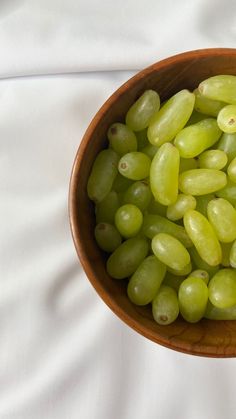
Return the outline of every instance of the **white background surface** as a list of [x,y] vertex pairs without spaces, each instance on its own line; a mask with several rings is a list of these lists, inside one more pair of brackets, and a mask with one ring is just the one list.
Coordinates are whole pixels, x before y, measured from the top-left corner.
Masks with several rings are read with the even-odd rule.
[[218,360],[200,358],[173,352],[143,338],[123,324],[103,303],[92,288],[80,267],[70,236],[67,209],[68,183],[74,157],[82,136],[92,117],[109,95],[138,70],[160,59],[185,50],[207,47],[235,47],[236,31],[236,3],[232,1],[195,0],[163,1],[152,0],[145,2],[130,0],[118,2],[106,0],[1,0],[0,5],[0,274],[0,419],[173,419],[233,419],[236,413],[235,390],[236,381],[235,374],[236,361],[232,359]]

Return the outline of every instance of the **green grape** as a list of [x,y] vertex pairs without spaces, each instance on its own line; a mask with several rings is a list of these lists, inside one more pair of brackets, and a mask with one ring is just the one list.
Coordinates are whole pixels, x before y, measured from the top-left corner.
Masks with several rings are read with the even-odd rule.
[[197,251],[195,247],[191,247],[189,250],[189,252],[191,256],[192,261],[194,264],[198,269],[207,271],[209,275],[209,277],[212,277],[219,269],[219,265],[214,266],[211,266],[201,258]]
[[211,266],[216,266],[221,262],[222,256],[221,248],[215,232],[213,228],[207,219],[202,214],[195,210],[188,210],[184,216],[184,226],[186,231],[196,248],[199,254],[203,260],[207,262]]
[[221,131],[218,126],[217,121],[213,118],[207,118],[193,125],[183,128],[176,136],[174,141],[174,145],[178,148],[181,158],[192,158],[197,156],[205,150],[210,147],[218,141],[221,135]]
[[189,92],[188,90],[181,90],[169,99],[161,108],[157,114],[151,119],[149,127],[147,133],[148,138],[151,144],[158,146],[160,146],[166,142],[172,141],[178,132],[184,127],[190,116],[193,110],[195,98],[194,94]]
[[184,216],[185,212],[189,209],[195,209],[196,205],[196,199],[192,196],[191,195],[179,194],[175,203],[167,207],[167,218],[173,221],[179,220],[180,219]]
[[209,299],[211,303],[215,306],[219,308],[228,308],[236,305],[236,270],[225,268],[227,269],[222,269],[217,272],[211,279],[209,283]]
[[196,89],[192,92],[195,94],[195,107],[194,105],[195,110],[203,114],[209,115],[210,116],[217,117],[217,116],[219,112],[225,105],[225,103],[221,101],[209,99],[201,94],[198,89]]
[[213,150],[208,150],[199,155],[198,160],[200,169],[201,168],[213,169],[220,170],[226,166],[228,160],[227,155],[224,151],[220,150],[215,150],[211,149]]
[[166,215],[167,207],[161,204],[153,198],[152,198],[150,203],[148,207],[148,213],[152,214],[156,214],[160,215],[164,217],[166,217]]
[[183,281],[185,278],[185,276],[175,276],[177,275],[170,273],[172,272],[167,271],[166,273],[162,284],[168,286],[172,288],[177,292],[178,292],[180,285]]
[[153,252],[158,259],[163,263],[169,267],[176,270],[181,270],[185,267],[190,263],[190,256],[188,252],[181,242],[174,237],[168,234],[164,233],[156,234],[152,240],[152,248]]
[[124,194],[123,201],[124,204],[131,204],[135,205],[142,211],[146,210],[150,203],[152,196],[148,183],[144,181],[138,181],[134,183],[126,190]]
[[229,178],[232,182],[236,183],[236,156],[231,162],[228,167],[227,171]]
[[179,153],[177,149],[170,143],[164,143],[159,149],[153,159],[151,163],[150,172],[150,186],[155,199],[163,205],[168,205],[172,204],[176,201],[178,194],[178,184],[179,162]]
[[208,204],[207,210],[208,218],[215,231],[218,238],[221,242],[225,243],[229,243],[236,239],[236,211],[232,205],[226,200],[222,198],[216,198],[218,199],[211,200]]
[[179,189],[185,194],[196,195],[196,196],[209,194],[218,191],[227,185],[227,178],[225,173],[221,171],[212,169],[195,169],[193,170],[189,170],[184,172],[180,174],[179,179]]
[[151,162],[150,158],[143,153],[141,152],[132,152],[125,154],[120,160],[118,165],[118,169],[121,175],[133,180],[142,180],[148,177],[150,168]]
[[133,237],[138,233],[141,228],[143,220],[143,216],[142,213],[138,207],[134,205],[130,204],[126,204],[122,206],[116,211],[115,218],[115,223],[116,227],[120,233],[124,238],[128,238]]
[[94,235],[95,233],[95,238],[98,245],[101,249],[109,253],[114,251],[121,244],[122,240],[120,235],[116,228],[112,225],[108,223],[99,223],[95,228]]
[[198,165],[197,160],[196,160],[193,158],[189,159],[181,158],[180,159],[179,173],[181,173],[188,170],[195,169],[199,166]]
[[189,274],[192,270],[192,266],[191,262],[187,264],[184,268],[179,270],[170,268],[171,267],[168,267],[168,271],[174,275],[177,276],[185,276]]
[[231,134],[223,133],[223,134],[218,143],[217,146],[218,149],[223,151],[227,154],[228,160],[228,165],[236,156],[236,134]]
[[174,289],[163,284],[160,288],[158,293],[154,299],[152,303],[152,311],[153,317],[156,322],[161,325],[167,325],[173,323],[177,318],[179,314],[179,307],[177,295]]
[[145,154],[152,160],[157,152],[159,148],[156,146],[149,143],[149,144],[144,147],[141,151]]
[[196,123],[202,121],[200,120],[206,119],[206,115],[198,112],[194,109],[189,119],[185,125],[186,127],[190,125],[192,125]]
[[105,222],[112,224],[114,223],[114,220],[115,214],[120,205],[118,196],[117,192],[116,192],[112,190],[112,191],[108,193],[104,199],[96,205],[95,209],[96,219],[96,223]]
[[130,185],[131,186],[133,183],[133,181],[123,176],[118,172],[118,173],[115,179],[114,180],[112,187],[113,190],[118,193],[122,193],[126,191]]
[[160,106],[160,98],[157,92],[153,90],[146,90],[138,99],[129,109],[126,115],[126,124],[134,131],[140,131],[148,127],[150,121],[153,115],[159,110]]
[[147,137],[147,128],[144,129],[144,130],[137,132],[135,132],[135,133],[137,140],[138,147],[138,151],[142,151],[142,149],[150,144]]
[[222,309],[223,308],[218,308],[213,305],[212,305],[210,301],[208,301],[204,317],[210,320],[236,320],[236,305],[235,305],[231,307]]
[[157,214],[145,214],[144,216],[142,230],[145,236],[151,239],[158,233],[166,233],[171,235],[180,241],[187,248],[192,246],[192,243],[183,227],[174,223],[163,217]]
[[87,187],[87,191],[89,198],[95,202],[101,202],[110,191],[115,178],[117,174],[118,156],[112,149],[107,149],[100,152],[97,156],[93,164],[91,172],[88,180]]
[[111,254],[107,261],[106,265],[108,274],[112,277],[116,279],[122,279],[131,276],[135,272],[138,267],[148,254],[149,248],[148,241],[145,239],[135,237],[137,238],[132,238],[125,241]]
[[236,241],[234,241],[231,247],[230,252],[230,257],[229,255],[230,261],[230,265],[234,268],[236,268]]
[[218,75],[209,78],[201,82],[198,88],[200,94],[210,99],[222,101],[228,103],[236,104],[236,77],[232,75]]
[[208,289],[206,284],[201,278],[195,277],[190,276],[181,283],[178,294],[180,312],[184,319],[189,322],[194,323],[198,322],[204,315],[206,309],[208,298]]
[[206,285],[208,285],[209,279],[209,275],[207,271],[206,270],[198,269],[191,272],[191,274],[187,277],[198,278],[199,278],[204,281]]
[[219,113],[217,117],[217,122],[219,127],[223,132],[230,133],[235,133],[236,131],[236,105],[228,105],[224,107],[223,107]]
[[127,290],[128,296],[131,301],[132,302],[137,305],[146,305],[150,303],[153,299],[157,293],[164,278],[166,271],[165,265],[160,262],[156,257],[152,255],[147,257],[139,266],[132,276],[129,282]]
[[232,245],[232,243],[221,243],[222,255],[222,259],[221,264],[225,267],[230,267],[230,253]]
[[232,182],[229,178],[225,187],[219,190],[215,193],[217,197],[226,199],[228,201],[234,205],[236,204],[236,183]]
[[215,198],[215,195],[211,194],[206,194],[208,195],[197,196],[196,199],[197,204],[196,205],[196,210],[201,213],[206,217],[207,217],[207,208],[209,201],[210,201]]
[[128,126],[124,125],[126,124],[118,123],[119,122],[112,124],[109,129],[107,134],[111,148],[120,156],[122,156],[130,152],[138,150],[137,149],[137,140],[135,135]]

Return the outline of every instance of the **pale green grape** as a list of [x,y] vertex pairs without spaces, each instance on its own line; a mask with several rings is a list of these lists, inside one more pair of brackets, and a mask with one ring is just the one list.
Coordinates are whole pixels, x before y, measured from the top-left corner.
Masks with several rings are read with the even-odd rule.
[[218,75],[209,78],[201,82],[198,88],[200,94],[210,99],[215,100],[223,101],[223,102],[235,104],[236,102],[236,76],[230,75]]
[[152,214],[156,214],[160,215],[164,217],[166,217],[167,206],[165,206],[161,204],[152,197],[151,201],[148,207],[148,213]]
[[180,174],[179,179],[179,189],[185,194],[196,195],[196,196],[209,194],[218,191],[227,185],[227,178],[225,173],[221,171],[212,169],[195,169],[193,170],[189,170],[184,172]]
[[193,263],[198,269],[207,271],[209,275],[209,277],[212,277],[219,269],[219,265],[213,266],[211,266],[201,258],[195,247],[191,247],[188,251],[189,251]]
[[157,214],[145,214],[144,216],[142,230],[145,236],[151,239],[158,233],[166,233],[171,235],[180,241],[187,248],[192,246],[192,243],[185,230],[182,226],[178,225],[171,221]]
[[217,146],[218,149],[223,151],[227,154],[228,160],[228,165],[236,156],[236,134],[231,134],[223,133],[223,134],[218,143]]
[[209,99],[201,94],[198,89],[196,89],[192,92],[195,94],[195,104],[194,106],[195,110],[203,114],[211,116],[216,117],[221,109],[225,106],[225,102]]
[[140,231],[142,224],[143,220],[143,216],[142,213],[138,207],[134,205],[130,204],[126,204],[122,206],[116,211],[115,218],[115,223],[116,227],[120,233],[124,238],[128,238],[133,237]]
[[222,198],[216,198],[218,199],[211,200],[208,204],[207,210],[208,218],[215,231],[218,238],[221,242],[225,243],[229,243],[236,239],[236,211],[232,205],[226,200]]
[[122,240],[120,235],[116,228],[112,225],[108,223],[99,223],[95,228],[94,235],[95,233],[95,238],[98,245],[101,249],[109,253],[114,251],[121,244]]
[[193,271],[192,271],[190,275],[187,277],[198,278],[199,278],[204,281],[206,285],[208,284],[209,280],[209,275],[207,271],[206,270],[198,269]]
[[185,276],[175,276],[177,275],[170,273],[172,272],[167,271],[163,280],[163,283],[161,284],[168,286],[172,288],[177,292],[178,292],[180,285],[183,281],[185,278]]
[[173,269],[169,267],[168,266],[168,271],[176,276],[185,276],[189,274],[192,270],[192,266],[191,262],[189,263],[182,269],[176,270],[178,269]]
[[124,204],[131,204],[135,205],[142,211],[146,210],[150,203],[152,196],[148,183],[144,181],[138,181],[134,183],[126,190],[124,194],[123,201]]
[[197,196],[196,199],[197,204],[196,206],[196,210],[201,213],[206,217],[207,217],[207,208],[209,201],[210,201],[215,198],[215,195],[213,194],[206,194],[208,195]]
[[232,182],[236,183],[236,156],[231,162],[228,167],[227,171],[229,178]]
[[89,198],[95,202],[101,202],[110,191],[115,178],[117,174],[117,167],[119,159],[117,154],[111,149],[107,149],[100,152],[97,156],[93,164],[91,172],[88,180],[87,187],[87,191]]
[[178,132],[184,127],[190,116],[193,110],[195,98],[194,94],[189,92],[188,90],[181,90],[169,99],[161,108],[158,113],[154,115],[150,122],[147,133],[148,138],[151,144],[158,146],[160,146],[166,142],[172,141]]
[[155,199],[163,205],[168,205],[172,204],[176,201],[178,193],[178,184],[179,162],[179,153],[177,149],[170,143],[164,143],[159,149],[155,155],[151,163],[150,172],[150,186]]
[[114,220],[115,214],[120,205],[118,196],[117,192],[116,192],[112,190],[112,191],[108,193],[104,199],[96,205],[95,209],[96,219],[96,223],[105,222],[112,224],[114,223]]
[[148,254],[149,246],[147,240],[142,238],[132,238],[123,242],[110,256],[107,261],[106,265],[108,274],[112,277],[116,279],[122,279],[131,276],[135,272],[138,267]]
[[230,265],[234,268],[236,268],[236,241],[234,241],[230,250]]
[[177,295],[174,289],[170,287],[165,285],[161,285],[159,291],[154,299],[152,303],[152,311],[153,317],[156,322],[161,325],[167,325],[173,323],[177,319],[179,312],[179,307]]
[[230,267],[230,255],[232,244],[233,243],[221,243],[222,254],[222,258],[221,265],[223,265],[225,267]]
[[236,204],[236,183],[232,182],[229,178],[225,187],[217,191],[216,191],[215,195],[220,198],[224,198],[225,199],[234,205]]
[[223,108],[222,108],[217,117],[217,122],[219,127],[223,132],[230,133],[235,133],[236,131],[236,105],[228,105]]
[[193,125],[183,128],[176,136],[174,141],[174,145],[178,148],[181,158],[193,158],[199,155],[205,150],[210,147],[218,141],[221,135],[221,131],[215,119],[213,118],[207,118]]
[[156,146],[149,143],[149,144],[144,147],[141,151],[145,154],[152,160],[157,152],[159,148]]
[[126,124],[134,131],[140,131],[148,127],[150,121],[153,115],[159,110],[160,106],[160,98],[157,92],[153,90],[146,90],[129,109],[126,115]]
[[144,259],[132,276],[129,282],[127,290],[128,296],[131,301],[132,302],[137,305],[145,305],[150,303],[156,295],[163,280],[166,272],[166,268],[164,264],[159,261],[156,257],[152,255]]
[[114,180],[112,187],[113,190],[118,193],[121,193],[125,192],[128,188],[128,187],[132,185],[133,181],[123,176],[118,172],[117,175]]
[[226,166],[228,160],[227,155],[224,151],[220,150],[215,150],[211,149],[213,150],[208,150],[199,155],[198,160],[200,169],[201,168],[213,169],[220,170]]
[[181,270],[185,267],[190,263],[190,256],[188,252],[181,242],[174,237],[168,234],[164,233],[158,233],[152,240],[152,248],[153,252],[158,259],[163,263],[169,267],[176,270]]
[[184,216],[185,212],[189,209],[195,209],[196,205],[196,199],[192,196],[191,195],[179,194],[175,203],[167,207],[167,218],[173,221],[179,220],[180,219]]
[[236,305],[233,306],[228,308],[218,308],[213,305],[212,305],[210,301],[208,301],[204,317],[210,320],[236,320]]
[[198,167],[198,164],[196,159],[192,158],[187,159],[183,158],[180,158],[179,173],[181,173],[188,170],[195,169]]
[[127,153],[138,150],[137,149],[137,140],[135,135],[128,126],[124,125],[126,124],[118,123],[119,122],[112,124],[108,131],[107,135],[108,137],[111,148],[118,154],[122,156]]
[[222,258],[222,254],[220,245],[215,232],[213,228],[207,219],[202,214],[195,210],[188,210],[184,216],[184,224],[186,231],[196,248],[199,254],[203,260],[207,262],[211,266],[216,266],[221,262]]
[[236,305],[236,271],[232,269],[226,269],[222,269],[217,272],[211,279],[209,283],[209,299],[213,305],[219,308],[227,308]]
[[184,319],[189,322],[194,323],[198,322],[204,315],[206,309],[208,298],[208,289],[206,283],[200,278],[192,277],[190,276],[181,283],[178,294],[180,312]]
[[142,180],[148,177],[150,168],[151,162],[150,158],[143,153],[139,152],[132,152],[125,154],[120,160],[118,166],[119,173],[126,177],[133,180]]

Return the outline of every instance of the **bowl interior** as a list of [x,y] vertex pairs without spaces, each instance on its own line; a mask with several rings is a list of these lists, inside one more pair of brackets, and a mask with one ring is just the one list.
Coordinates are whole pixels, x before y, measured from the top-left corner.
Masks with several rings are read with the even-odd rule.
[[106,272],[105,265],[106,255],[100,251],[95,242],[93,232],[95,224],[94,207],[87,197],[86,188],[88,177],[94,160],[99,151],[107,146],[106,133],[112,123],[123,120],[128,109],[144,90],[151,88],[158,91],[163,101],[178,91],[185,88],[192,90],[204,79],[210,76],[218,74],[236,74],[236,49],[209,49],[189,52],[172,57],[155,64],[142,71],[127,82],[111,96],[99,111],[92,121],[85,134],[76,157],[71,178],[69,207],[71,227],[75,246],[85,271],[92,284],[106,304],[124,321],[134,329],[146,337],[160,344],[176,350],[202,356],[228,357],[236,355],[236,321],[223,321],[215,322],[204,319],[196,324],[189,324],[180,318],[170,326],[159,326],[152,318],[150,306],[140,307],[133,305],[126,296],[126,290],[127,284],[125,280],[115,280],[110,278]]

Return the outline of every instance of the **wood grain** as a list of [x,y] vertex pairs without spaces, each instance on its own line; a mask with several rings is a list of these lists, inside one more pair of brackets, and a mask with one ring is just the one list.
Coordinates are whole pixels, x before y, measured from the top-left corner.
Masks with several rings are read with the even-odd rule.
[[201,81],[210,76],[218,74],[236,74],[236,49],[216,49],[194,50],[161,61],[147,68],[136,75],[119,88],[105,103],[95,116],[88,128],[83,138],[75,159],[71,177],[69,197],[69,215],[73,239],[79,257],[88,278],[100,296],[116,315],[127,324],[139,333],[157,343],[175,350],[196,355],[214,357],[236,357],[236,321],[226,321],[216,322],[204,319],[197,324],[189,324],[180,318],[175,323],[168,326],[160,326],[153,321],[151,314],[150,307],[136,307],[128,299],[126,295],[126,281],[113,280],[107,274],[105,268],[105,256],[98,248],[94,240],[93,231],[95,223],[93,204],[89,201],[86,191],[86,185],[93,161],[100,150],[106,146],[106,133],[110,125],[117,121],[122,121],[129,107],[145,89],[153,88],[159,92],[162,100],[166,99],[183,88],[194,89]]

